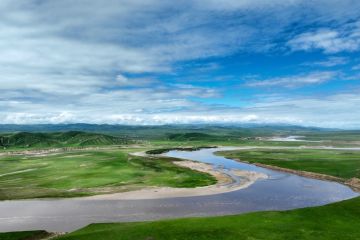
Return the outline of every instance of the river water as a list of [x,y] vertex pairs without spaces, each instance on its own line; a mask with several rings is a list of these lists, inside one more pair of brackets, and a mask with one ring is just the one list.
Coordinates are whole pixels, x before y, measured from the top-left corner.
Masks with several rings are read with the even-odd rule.
[[183,158],[212,164],[216,167],[228,169],[238,169],[261,172],[267,174],[270,178],[257,181],[248,188],[221,194],[206,196],[159,199],[137,200],[104,200],[66,199],[34,200],[22,200],[0,201],[0,232],[32,230],[39,229],[56,232],[72,231],[85,226],[91,223],[110,222],[139,221],[183,217],[224,215],[266,210],[282,210],[321,205],[355,197],[359,195],[346,186],[333,182],[317,180],[286,173],[274,171],[248,164],[238,162],[219,156],[214,155],[214,151],[234,149],[232,148],[220,148],[216,149],[204,149],[192,152],[180,151],[170,151],[166,155],[172,157]]

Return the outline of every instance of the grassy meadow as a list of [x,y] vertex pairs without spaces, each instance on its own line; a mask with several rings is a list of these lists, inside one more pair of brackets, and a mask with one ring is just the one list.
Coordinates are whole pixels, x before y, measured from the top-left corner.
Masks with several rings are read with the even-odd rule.
[[126,150],[102,150],[100,151],[82,151],[65,153],[53,155],[35,156],[0,156],[0,200],[11,199],[38,198],[51,197],[73,197],[127,191],[150,186],[191,187],[210,185],[217,181],[210,175],[192,170],[187,168],[180,167],[172,163],[172,159],[155,157],[151,158],[132,156],[127,154]]
[[4,133],[0,133],[0,149],[3,151],[24,150],[39,149],[58,148],[75,147],[80,148],[92,146],[126,145],[134,142],[130,140],[126,137],[119,137],[97,133],[92,133],[77,131],[69,131],[65,132],[58,132],[46,133],[42,132],[34,133],[26,132]]

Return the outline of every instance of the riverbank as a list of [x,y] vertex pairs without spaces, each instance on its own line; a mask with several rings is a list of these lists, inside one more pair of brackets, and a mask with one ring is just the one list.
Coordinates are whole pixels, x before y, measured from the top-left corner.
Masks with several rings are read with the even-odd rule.
[[[283,172],[294,174],[301,176],[315,179],[331,181],[340,183],[348,186],[354,190],[360,193],[360,179],[356,178],[352,178],[348,180],[341,178],[328,175],[324,174],[310,172],[298,170],[295,170],[279,167],[266,164],[258,163],[251,163],[257,166]],[[250,163],[239,159],[233,159],[245,163]]]
[[75,232],[59,237],[58,240],[71,240],[116,239],[120,240],[137,239],[189,239],[196,240],[201,239],[212,240],[223,239],[227,240],[240,239],[256,239],[279,240],[291,239],[322,240],[347,240],[360,239],[360,221],[358,221],[360,214],[360,197],[319,207],[313,207],[287,211],[271,211],[229,216],[214,217],[192,218],[146,222],[124,223],[93,224]]
[[23,236],[31,236],[30,240],[44,240],[48,239],[67,240],[118,239],[118,240],[139,239],[189,239],[196,240],[204,239],[208,240],[217,239],[261,239],[280,240],[285,239],[328,240],[335,240],[340,239],[345,240],[360,239],[360,222],[358,221],[360,205],[360,197],[318,207],[312,207],[286,211],[270,211],[228,216],[195,218],[177,219],[145,222],[121,223],[110,223],[92,224],[84,228],[70,233],[54,234],[48,233],[44,231],[22,232],[0,233],[0,239],[13,240],[23,240]]
[[[107,200],[150,199],[172,198],[181,197],[203,196],[224,193],[239,190],[249,186],[258,180],[267,178],[266,174],[247,171],[237,170],[230,170],[226,172],[224,169],[214,169],[212,165],[198,162],[184,160],[182,161],[172,161],[175,165],[192,169],[192,170],[210,174],[217,179],[217,183],[212,185],[202,187],[188,188],[157,187],[147,188],[133,191],[110,194],[98,195],[87,197],[82,197],[83,200]],[[142,154],[137,153],[137,156]]]
[[[352,178],[348,180],[341,178],[328,175],[319,173],[308,172],[306,171],[294,170],[286,168],[279,167],[266,164],[258,163],[250,163],[253,164],[259,167],[267,168],[272,170],[284,172],[298,175],[304,177],[312,178],[321,180],[325,180],[329,181],[336,182],[347,185],[348,186],[355,191],[360,192],[360,179],[356,178]],[[234,160],[245,163],[249,163],[250,162],[239,160],[241,159],[234,159]]]
[[[360,180],[357,176],[359,171],[360,163],[357,158],[360,154],[358,151],[351,153],[352,149],[325,148],[307,149],[263,149],[241,149],[230,151],[217,152],[217,154],[243,163],[252,164],[256,166],[273,170],[294,174],[305,177],[322,180],[337,182],[348,186],[355,191],[360,192]],[[333,173],[341,176],[342,177],[331,175]],[[329,162],[324,165],[327,161]]]

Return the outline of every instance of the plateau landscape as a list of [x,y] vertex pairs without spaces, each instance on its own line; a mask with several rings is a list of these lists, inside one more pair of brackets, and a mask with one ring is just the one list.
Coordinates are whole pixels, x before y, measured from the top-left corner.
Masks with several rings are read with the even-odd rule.
[[0,9],[0,240],[163,240],[231,239],[258,240],[262,239],[347,240],[360,239],[360,4],[357,0],[252,0],[194,1],[82,0],[1,0]]

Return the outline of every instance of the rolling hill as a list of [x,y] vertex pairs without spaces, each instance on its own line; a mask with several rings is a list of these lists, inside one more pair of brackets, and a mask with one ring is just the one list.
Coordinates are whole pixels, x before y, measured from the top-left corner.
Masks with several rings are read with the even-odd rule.
[[103,134],[82,132],[80,131],[69,131],[67,132],[43,133],[21,132],[9,134],[4,134],[0,135],[0,147],[5,148],[21,148],[44,147],[52,147],[85,146],[110,145],[120,145],[129,143],[128,139]]

